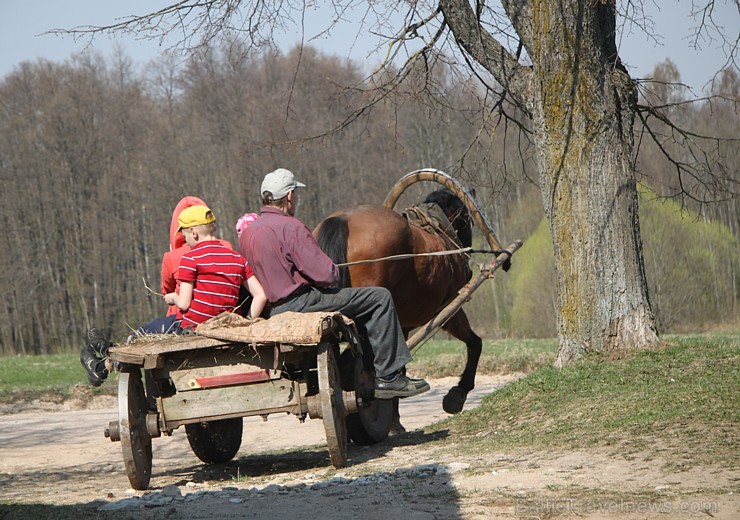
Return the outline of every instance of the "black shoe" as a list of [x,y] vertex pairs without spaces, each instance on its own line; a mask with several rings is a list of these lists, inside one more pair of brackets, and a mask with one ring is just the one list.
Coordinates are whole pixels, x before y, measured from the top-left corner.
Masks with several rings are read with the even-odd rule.
[[375,381],[375,397],[380,399],[401,398],[409,397],[420,394],[429,390],[430,388],[429,384],[423,379],[413,379],[408,377],[400,371],[387,377],[377,377]]
[[108,357],[108,350],[113,344],[102,331],[94,327],[87,330],[88,345],[92,347],[98,357],[103,358]]
[[91,345],[86,345],[82,350],[80,357],[80,360],[87,373],[88,380],[91,385],[96,387],[100,386],[104,382],[108,375],[108,371],[105,366],[105,359],[102,357],[97,355],[95,348]]

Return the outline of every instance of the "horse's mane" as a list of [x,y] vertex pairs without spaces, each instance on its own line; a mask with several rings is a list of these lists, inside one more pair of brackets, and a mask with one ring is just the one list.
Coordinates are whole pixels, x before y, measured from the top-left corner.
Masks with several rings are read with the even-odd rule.
[[470,215],[468,210],[460,199],[447,188],[442,188],[431,193],[425,198],[424,203],[432,203],[437,205],[445,212],[456,231],[461,243],[465,247],[470,247],[472,244],[472,225]]

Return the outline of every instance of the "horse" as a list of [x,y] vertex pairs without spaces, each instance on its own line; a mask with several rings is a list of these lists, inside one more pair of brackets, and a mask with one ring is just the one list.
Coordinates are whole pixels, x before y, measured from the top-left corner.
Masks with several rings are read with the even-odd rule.
[[[408,208],[403,215],[383,206],[363,205],[335,212],[320,222],[314,230],[314,235],[323,251],[337,264],[383,258],[396,255],[413,255],[454,250],[470,247],[472,243],[472,223],[469,211],[460,199],[447,188],[434,191],[426,197],[421,205]],[[398,260],[382,260],[378,262],[362,263],[340,268],[340,283],[342,287],[382,286],[390,289],[404,334],[407,338],[410,330],[425,324],[447,304],[470,279],[472,274],[466,252],[451,255],[429,256],[415,256]],[[464,311],[460,309],[441,328],[466,344],[467,352],[466,364],[457,384],[449,390],[443,400],[443,410],[453,415],[462,411],[467,395],[474,387],[475,376],[482,347],[482,340],[472,329]]]

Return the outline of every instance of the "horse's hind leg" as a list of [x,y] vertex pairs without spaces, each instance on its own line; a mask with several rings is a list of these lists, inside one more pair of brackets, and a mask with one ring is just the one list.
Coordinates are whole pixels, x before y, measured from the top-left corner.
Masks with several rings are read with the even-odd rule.
[[443,409],[448,413],[452,414],[461,413],[468,394],[474,387],[475,377],[479,360],[482,350],[482,339],[472,330],[465,312],[460,309],[447,323],[443,329],[454,337],[464,342],[467,348],[467,356],[465,368],[457,385],[451,388],[443,400]]

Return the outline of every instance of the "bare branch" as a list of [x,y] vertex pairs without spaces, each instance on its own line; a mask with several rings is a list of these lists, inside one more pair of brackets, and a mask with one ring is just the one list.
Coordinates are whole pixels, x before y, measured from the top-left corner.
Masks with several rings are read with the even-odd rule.
[[[728,27],[715,16],[715,0],[705,0],[701,2],[693,1],[690,16],[698,23],[693,29],[689,39],[692,48],[699,50],[711,46],[723,52],[726,58],[725,63],[720,69],[731,67],[738,68],[738,46],[740,42],[740,30],[735,26],[734,33],[734,39],[731,38],[733,27]],[[735,2],[736,7],[740,12],[740,4]]]
[[293,16],[304,11],[306,4],[297,0],[284,0],[266,3],[259,0],[181,0],[152,13],[122,17],[113,23],[105,25],[84,25],[71,28],[60,28],[49,30],[50,34],[71,35],[76,39],[88,39],[88,44],[99,34],[122,33],[132,35],[137,39],[155,39],[162,43],[170,39],[176,42],[166,49],[180,48],[188,53],[192,53],[218,40],[222,35],[237,34],[243,37],[247,47],[275,47],[274,38],[275,32],[285,30]]
[[521,109],[531,115],[531,99],[528,94],[531,69],[520,65],[515,57],[487,32],[481,26],[475,13],[467,2],[456,0],[440,0],[440,6],[445,17],[445,21],[452,31],[457,42],[473,59],[484,67],[511,95]]
[[[524,120],[532,115],[531,79],[533,74],[525,49],[533,47],[533,2],[529,0],[502,0],[500,4],[465,0],[439,0],[438,4],[367,2],[363,0],[333,0],[329,3],[332,14],[323,30],[306,38],[305,16],[314,6],[302,0],[279,0],[272,2],[257,0],[179,0],[153,13],[124,17],[111,24],[51,30],[55,34],[70,34],[77,38],[92,38],[99,33],[124,32],[138,38],[176,39],[174,46],[189,52],[204,51],[227,36],[241,40],[246,48],[276,48],[274,36],[293,27],[298,27],[301,43],[298,50],[298,65],[291,81],[296,84],[304,45],[323,37],[351,15],[362,14],[360,31],[370,31],[384,39],[387,50],[381,64],[355,91],[365,101],[337,126],[307,139],[318,139],[344,130],[394,93],[400,92],[405,82],[418,71],[425,71],[427,77],[416,87],[443,105],[442,97],[436,95],[431,71],[436,63],[445,63],[453,69],[464,68],[486,88],[484,99],[488,114],[478,132],[477,141],[491,127],[496,130],[503,120],[504,131],[514,124],[524,142],[530,142],[533,135]],[[727,186],[731,195],[738,190],[714,160],[719,142],[737,142],[692,132],[669,116],[670,110],[691,102],[682,99],[637,106],[637,112],[643,123],[659,126],[644,130],[676,168],[680,184],[687,176],[700,185],[702,175],[709,194],[719,186]],[[691,36],[694,48],[715,46],[727,55],[726,65],[737,68],[738,30],[724,27],[716,15],[715,0],[693,0],[691,14],[698,24]],[[643,0],[626,0],[617,3],[620,25],[608,28],[619,33],[614,40],[617,50],[622,37],[637,28],[658,43],[654,22],[647,14]],[[403,26],[393,28],[394,15],[403,15]],[[286,105],[286,119],[291,109],[291,97]],[[698,202],[706,200],[692,192],[692,198]],[[711,101],[707,96],[692,101]],[[637,79],[638,85],[648,83]],[[472,142],[465,155],[473,148]]]
[[[665,159],[674,167],[680,190],[672,195],[673,198],[685,197],[701,205],[730,199],[740,195],[740,181],[733,178],[718,159],[717,152],[721,142],[739,142],[740,139],[727,139],[716,137],[711,137],[693,132],[681,127],[663,113],[663,108],[639,105],[637,113],[642,122],[644,131],[649,135]],[[669,133],[665,136],[649,121],[652,116],[668,128]],[[671,144],[678,145],[679,152],[669,149]],[[681,160],[680,151],[688,156],[688,160]],[[697,193],[697,189],[703,189],[704,195]],[[702,144],[703,142],[711,143],[711,147]],[[692,182],[688,183],[689,178]]]

